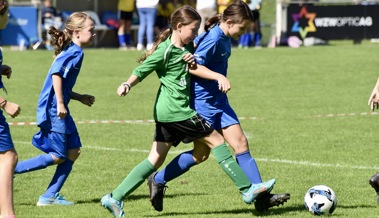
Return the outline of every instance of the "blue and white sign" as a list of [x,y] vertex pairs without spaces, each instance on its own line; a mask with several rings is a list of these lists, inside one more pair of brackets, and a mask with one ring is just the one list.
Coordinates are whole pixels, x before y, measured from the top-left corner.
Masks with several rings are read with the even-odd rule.
[[38,11],[36,7],[32,6],[9,6],[9,12],[10,14],[8,23],[5,29],[0,31],[0,45],[18,45],[22,44],[25,46],[29,46],[31,40],[36,39],[38,36],[37,27],[38,29],[38,21],[37,23],[38,15]]

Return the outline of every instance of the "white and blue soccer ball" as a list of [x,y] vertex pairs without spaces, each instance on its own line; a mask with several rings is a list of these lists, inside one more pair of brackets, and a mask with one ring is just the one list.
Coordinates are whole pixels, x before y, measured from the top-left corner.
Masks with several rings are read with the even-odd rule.
[[304,204],[307,210],[311,213],[315,215],[329,215],[333,213],[336,208],[337,204],[337,198],[334,191],[329,187],[324,185],[318,185],[311,187],[306,193],[304,199]]

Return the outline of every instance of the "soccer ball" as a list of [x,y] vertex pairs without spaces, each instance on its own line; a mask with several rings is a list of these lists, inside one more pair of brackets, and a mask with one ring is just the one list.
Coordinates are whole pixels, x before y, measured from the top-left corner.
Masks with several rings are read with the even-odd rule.
[[332,214],[335,209],[337,205],[337,199],[335,194],[333,190],[330,188],[324,185],[316,185],[309,189],[306,193],[304,199],[304,204],[307,210],[311,213],[315,215],[327,215]]

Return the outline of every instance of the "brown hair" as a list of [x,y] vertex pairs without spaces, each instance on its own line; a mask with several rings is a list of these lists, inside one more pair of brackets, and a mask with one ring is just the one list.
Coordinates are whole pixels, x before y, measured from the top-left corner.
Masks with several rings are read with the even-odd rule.
[[160,34],[155,41],[152,49],[137,60],[140,64],[141,63],[150,55],[154,52],[160,43],[164,41],[171,35],[173,30],[176,30],[178,24],[180,23],[184,25],[188,25],[195,21],[200,21],[201,19],[200,15],[198,13],[193,7],[186,5],[177,9],[171,14],[170,21],[170,28],[167,29]]
[[204,29],[207,31],[212,28],[218,23],[227,21],[229,19],[233,21],[235,23],[239,23],[243,21],[243,20],[247,20],[252,21],[253,19],[253,15],[248,5],[244,2],[240,0],[236,0],[238,1],[235,1],[226,8],[223,13],[215,15],[215,16],[210,18],[206,21]]
[[89,15],[83,12],[76,12],[71,15],[70,16],[65,23],[65,27],[64,31],[56,29],[54,26],[51,26],[48,33],[50,34],[52,38],[51,42],[55,49],[54,57],[55,57],[60,54],[65,47],[72,41],[73,32],[77,29],[82,30],[85,28],[85,23],[87,19],[92,19]]
[[0,0],[0,7],[4,6],[3,7],[0,11],[0,15],[4,15],[7,10],[8,10],[9,4],[7,0]]

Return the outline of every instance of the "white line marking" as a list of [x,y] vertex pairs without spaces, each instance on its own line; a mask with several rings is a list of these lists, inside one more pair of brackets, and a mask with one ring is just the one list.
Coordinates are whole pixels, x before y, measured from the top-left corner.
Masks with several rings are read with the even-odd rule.
[[[298,161],[282,159],[277,159],[259,158],[255,158],[255,160],[263,162],[267,162],[280,163],[292,165],[302,165],[315,167],[319,167],[340,168],[347,168],[351,169],[368,170],[378,170],[379,166],[356,166],[352,165],[336,164],[318,163],[306,161]],[[151,150],[135,149],[124,149],[112,148],[108,148],[97,146],[85,146],[85,148],[100,150],[104,150],[121,151],[130,152],[149,153],[150,151]],[[185,150],[170,150],[169,154],[179,154],[188,150],[189,149]]]

